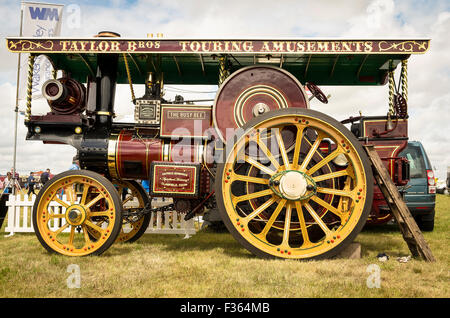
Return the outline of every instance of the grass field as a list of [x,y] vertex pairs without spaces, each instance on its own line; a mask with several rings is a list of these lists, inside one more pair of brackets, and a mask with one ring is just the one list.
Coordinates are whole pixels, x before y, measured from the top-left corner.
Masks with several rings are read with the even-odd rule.
[[[414,259],[406,263],[398,263],[396,257],[409,255],[409,251],[396,225],[386,225],[363,230],[356,240],[361,243],[363,257],[359,259],[340,259],[306,262],[258,259],[244,249],[227,233],[214,233],[203,231],[184,241],[183,236],[147,234],[134,244],[116,244],[100,257],[71,258],[47,253],[38,242],[34,234],[16,234],[11,237],[4,237],[4,224],[0,234],[0,297],[163,297],[184,298],[199,297],[204,298],[253,297],[257,298],[316,297],[449,297],[450,229],[450,196],[437,195],[436,223],[434,231],[424,235],[436,259],[436,264]],[[82,280],[80,288],[67,288],[67,280],[71,274],[67,271],[69,264],[78,264]],[[371,263],[380,266],[380,288],[368,288],[366,283],[370,273],[366,270]],[[386,262],[377,261],[376,255],[381,252],[387,253],[391,258]]]

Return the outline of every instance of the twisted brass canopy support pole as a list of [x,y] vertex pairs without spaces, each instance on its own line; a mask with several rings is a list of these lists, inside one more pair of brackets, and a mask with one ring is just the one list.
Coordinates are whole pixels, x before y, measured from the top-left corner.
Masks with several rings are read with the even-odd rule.
[[403,98],[404,96],[405,101],[408,101],[408,82],[407,75],[408,77],[407,70],[408,61],[405,59],[406,60],[402,60],[401,79],[402,77],[401,85],[402,93]]
[[124,62],[126,70],[128,80],[130,88],[132,100],[132,101],[134,105],[136,100],[134,91],[132,82],[131,75],[128,62],[127,60],[126,53],[123,53]]
[[25,122],[26,122],[30,121],[31,117],[31,106],[32,94],[33,74],[35,56],[31,54],[30,55],[28,59],[27,90],[26,109],[25,118]]
[[392,67],[392,61],[390,62],[389,75],[389,112],[387,112],[391,115],[394,115],[394,102],[395,86],[394,75],[394,71]]
[[220,57],[219,58],[219,86],[223,83],[230,74],[228,69],[227,66],[227,60],[226,56],[222,56]]

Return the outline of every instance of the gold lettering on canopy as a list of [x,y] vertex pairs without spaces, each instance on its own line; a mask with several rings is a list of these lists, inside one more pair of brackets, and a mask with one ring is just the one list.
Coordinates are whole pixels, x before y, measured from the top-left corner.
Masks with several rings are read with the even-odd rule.
[[163,40],[159,41],[149,40],[137,40],[87,39],[83,40],[37,39],[7,39],[9,49],[14,52],[60,52],[81,53],[138,52],[144,53],[148,52],[175,53],[191,52],[196,53],[265,53],[283,53],[335,54],[358,53],[364,54],[389,53],[395,54],[414,53],[423,53],[429,49],[429,40],[310,40],[291,40],[287,41],[279,40],[179,40]]

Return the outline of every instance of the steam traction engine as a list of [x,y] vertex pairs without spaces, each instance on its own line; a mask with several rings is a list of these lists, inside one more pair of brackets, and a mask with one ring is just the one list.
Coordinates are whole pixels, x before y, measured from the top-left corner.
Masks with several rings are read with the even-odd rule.
[[[376,223],[390,218],[373,179],[370,164],[361,143],[374,143],[397,185],[405,184],[408,177],[408,163],[397,155],[407,143],[407,109],[406,61],[411,54],[424,53],[428,48],[429,40],[185,40],[123,39],[114,33],[104,32],[95,37],[86,39],[10,38],[6,42],[10,51],[30,53],[28,83],[29,91],[25,123],[28,128],[27,140],[69,144],[77,149],[82,170],[63,172],[55,177],[40,191],[33,210],[33,224],[38,239],[47,250],[71,256],[101,254],[117,241],[134,241],[142,235],[149,224],[151,211],[150,197],[173,197],[173,205],[165,208],[186,213],[186,219],[217,206],[223,221],[234,238],[257,256],[296,259],[328,258],[335,255],[355,238],[370,216],[370,221]],[[387,117],[351,117],[341,122],[309,107],[312,97],[328,104],[327,96],[316,85],[381,85],[389,82],[389,109]],[[33,115],[31,107],[31,87],[34,57],[45,54],[54,65],[55,79],[47,81],[41,89],[52,111],[44,115]],[[165,101],[163,94],[164,84],[220,84],[212,106],[189,104],[178,98],[173,102]],[[135,117],[134,123],[115,122],[114,96],[117,83],[130,85]],[[401,89],[395,85],[393,72],[401,63]],[[136,98],[133,86],[145,85],[145,96]],[[136,180],[149,179],[149,195]],[[305,86],[312,92],[311,98],[305,93]]]

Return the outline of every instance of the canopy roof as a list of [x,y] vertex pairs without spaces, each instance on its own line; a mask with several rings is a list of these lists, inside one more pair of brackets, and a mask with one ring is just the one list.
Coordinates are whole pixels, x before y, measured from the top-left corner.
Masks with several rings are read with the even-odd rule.
[[423,54],[428,50],[430,39],[297,39],[139,39],[111,38],[94,37],[90,38],[24,38],[12,37],[7,39],[7,46],[10,52],[44,54],[51,60],[55,68],[64,70],[77,80],[85,82],[88,75],[95,75],[97,64],[96,54],[119,54],[118,83],[128,83],[124,55],[129,66],[133,83],[144,83],[147,72],[163,72],[165,84],[217,84],[219,76],[219,57],[226,55],[231,72],[245,66],[260,64],[276,65],[290,72],[302,83],[309,81],[319,85],[380,85],[385,83],[390,63],[394,69],[401,60],[407,59],[412,54]]

